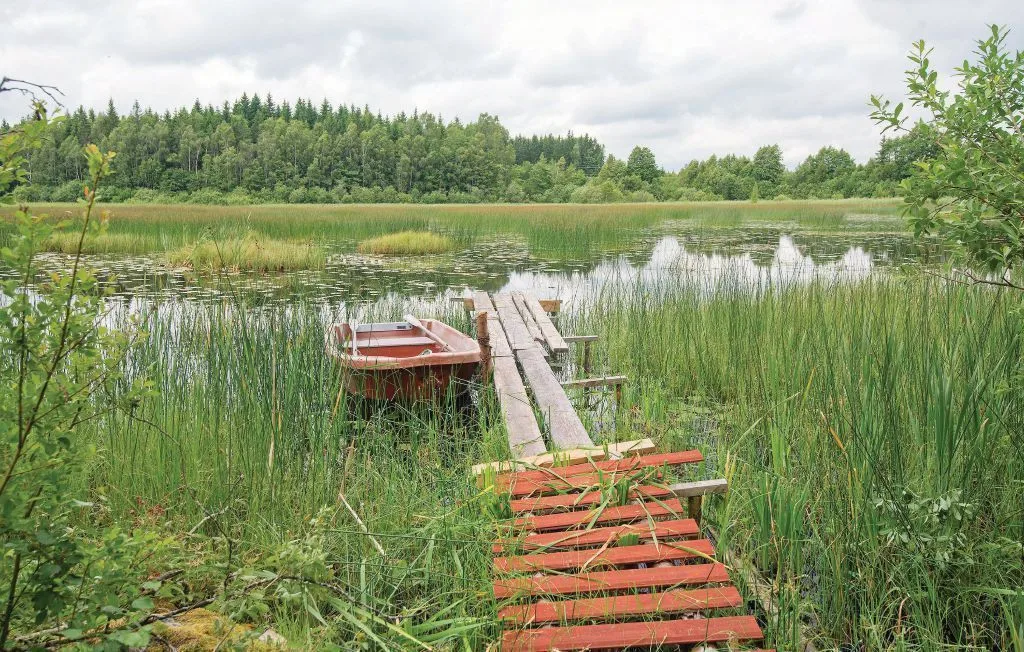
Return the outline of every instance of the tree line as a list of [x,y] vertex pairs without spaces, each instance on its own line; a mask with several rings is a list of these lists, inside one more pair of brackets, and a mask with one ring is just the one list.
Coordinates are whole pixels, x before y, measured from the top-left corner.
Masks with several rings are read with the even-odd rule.
[[[485,114],[467,123],[417,111],[388,117],[369,109],[300,99],[293,104],[244,94],[231,104],[184,107],[161,114],[134,104],[130,112],[122,116],[111,101],[104,112],[80,108],[49,124],[41,148],[30,155],[27,178],[8,194],[18,201],[71,201],[79,197],[86,170],[80,148],[90,142],[118,154],[104,197],[105,201],[176,202],[235,204],[277,202],[301,203],[446,202],[593,202],[865,197],[893,196],[900,181],[912,174],[915,161],[934,158],[934,141],[917,130],[883,141],[875,157],[860,165],[844,150],[826,146],[790,171],[783,165],[783,153],[777,145],[762,146],[752,157],[733,155],[694,160],[676,172],[663,171],[650,148],[636,146],[625,161],[605,153],[605,147],[590,135],[511,136],[496,116]],[[2,123],[0,134],[12,128]]]

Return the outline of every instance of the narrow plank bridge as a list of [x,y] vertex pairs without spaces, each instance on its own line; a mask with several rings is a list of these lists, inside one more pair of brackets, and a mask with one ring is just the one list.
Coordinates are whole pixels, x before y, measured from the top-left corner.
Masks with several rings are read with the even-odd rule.
[[[476,311],[477,334],[493,368],[493,381],[507,429],[511,459],[477,465],[473,470],[480,485],[508,498],[508,518],[496,524],[500,541],[494,545],[494,593],[504,627],[502,651],[662,649],[669,646],[698,650],[748,649],[764,638],[761,628],[730,578],[730,568],[717,560],[715,546],[701,531],[702,496],[726,491],[724,478],[673,482],[673,478],[693,476],[704,456],[697,450],[658,453],[649,439],[596,446],[564,389],[622,385],[624,376],[607,376],[560,382],[548,361],[569,351],[570,342],[592,343],[594,336],[562,337],[547,313],[558,309],[558,302],[541,302],[529,293],[494,294],[475,292],[465,307]],[[589,371],[589,349],[584,367]]]

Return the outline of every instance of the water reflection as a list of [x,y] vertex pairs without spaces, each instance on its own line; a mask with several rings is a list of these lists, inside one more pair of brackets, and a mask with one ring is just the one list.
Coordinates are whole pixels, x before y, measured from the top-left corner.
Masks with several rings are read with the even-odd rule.
[[[591,271],[584,273],[548,273],[536,271],[512,272],[504,290],[532,290],[545,297],[560,298],[571,303],[585,301],[612,286],[641,289],[646,292],[658,293],[680,288],[693,289],[707,295],[724,290],[762,292],[768,289],[779,289],[816,280],[847,282],[865,278],[873,272],[876,263],[871,253],[860,246],[852,246],[837,259],[819,263],[801,250],[790,236],[781,236],[768,264],[759,264],[752,253],[731,254],[705,253],[689,249],[673,236],[665,236],[656,243],[647,262],[636,266],[625,256],[602,261]],[[882,253],[878,261],[884,265],[888,258]]]

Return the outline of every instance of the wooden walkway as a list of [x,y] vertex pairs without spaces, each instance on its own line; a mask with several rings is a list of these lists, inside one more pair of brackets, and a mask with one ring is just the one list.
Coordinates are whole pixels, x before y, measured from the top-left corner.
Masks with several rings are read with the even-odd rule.
[[[491,295],[477,291],[465,306],[477,312],[477,324],[490,351],[494,385],[506,427],[512,460],[477,464],[473,469],[481,486],[508,497],[509,518],[497,524],[500,538],[493,546],[494,593],[504,627],[500,649],[508,651],[618,650],[704,644],[706,650],[749,649],[764,636],[736,587],[730,583],[729,569],[717,560],[714,543],[701,535],[702,496],[727,491],[725,479],[672,483],[678,469],[704,461],[697,450],[654,454],[655,444],[648,439],[595,446],[564,389],[615,386],[618,404],[623,376],[606,376],[559,382],[548,361],[567,352],[571,342],[589,346],[595,336],[561,336],[546,312],[552,307],[524,291]],[[584,354],[584,368],[589,372],[589,347]]]
[[[496,491],[509,492],[513,514],[505,539],[494,545],[494,593],[504,627],[500,649],[507,651],[586,650],[616,650],[680,645],[717,644],[732,646],[759,642],[764,636],[754,616],[746,614],[746,602],[731,583],[727,567],[717,561],[714,543],[700,536],[700,495],[725,490],[725,481],[671,484],[648,487],[653,471],[697,463],[703,459],[699,451],[684,451],[557,467],[517,470],[496,475],[491,483]],[[627,503],[613,505],[607,487],[630,482]],[[657,498],[646,498],[654,488],[659,491]]]

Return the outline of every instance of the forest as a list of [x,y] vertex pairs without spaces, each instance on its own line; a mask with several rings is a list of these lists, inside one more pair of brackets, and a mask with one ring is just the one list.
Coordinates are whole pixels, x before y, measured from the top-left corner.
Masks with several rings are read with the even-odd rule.
[[[9,193],[14,201],[73,201],[79,197],[86,172],[80,149],[88,142],[118,154],[102,200],[112,202],[225,204],[284,203],[463,203],[505,202],[588,203],[781,199],[816,199],[895,196],[900,181],[911,175],[915,161],[934,158],[936,144],[921,125],[903,135],[882,140],[876,155],[864,164],[857,163],[846,150],[827,145],[790,170],[778,145],[762,145],[752,156],[731,154],[692,161],[677,172],[663,170],[650,148],[637,145],[625,161],[607,153],[604,146],[590,135],[511,136],[496,116],[482,114],[472,123],[416,111],[387,117],[368,109],[300,99],[293,103],[244,94],[232,103],[185,108],[161,114],[134,104],[129,114],[120,114],[111,100],[105,112],[81,107],[49,125],[40,149],[27,160],[28,178]],[[12,128],[4,121],[0,133]]]

